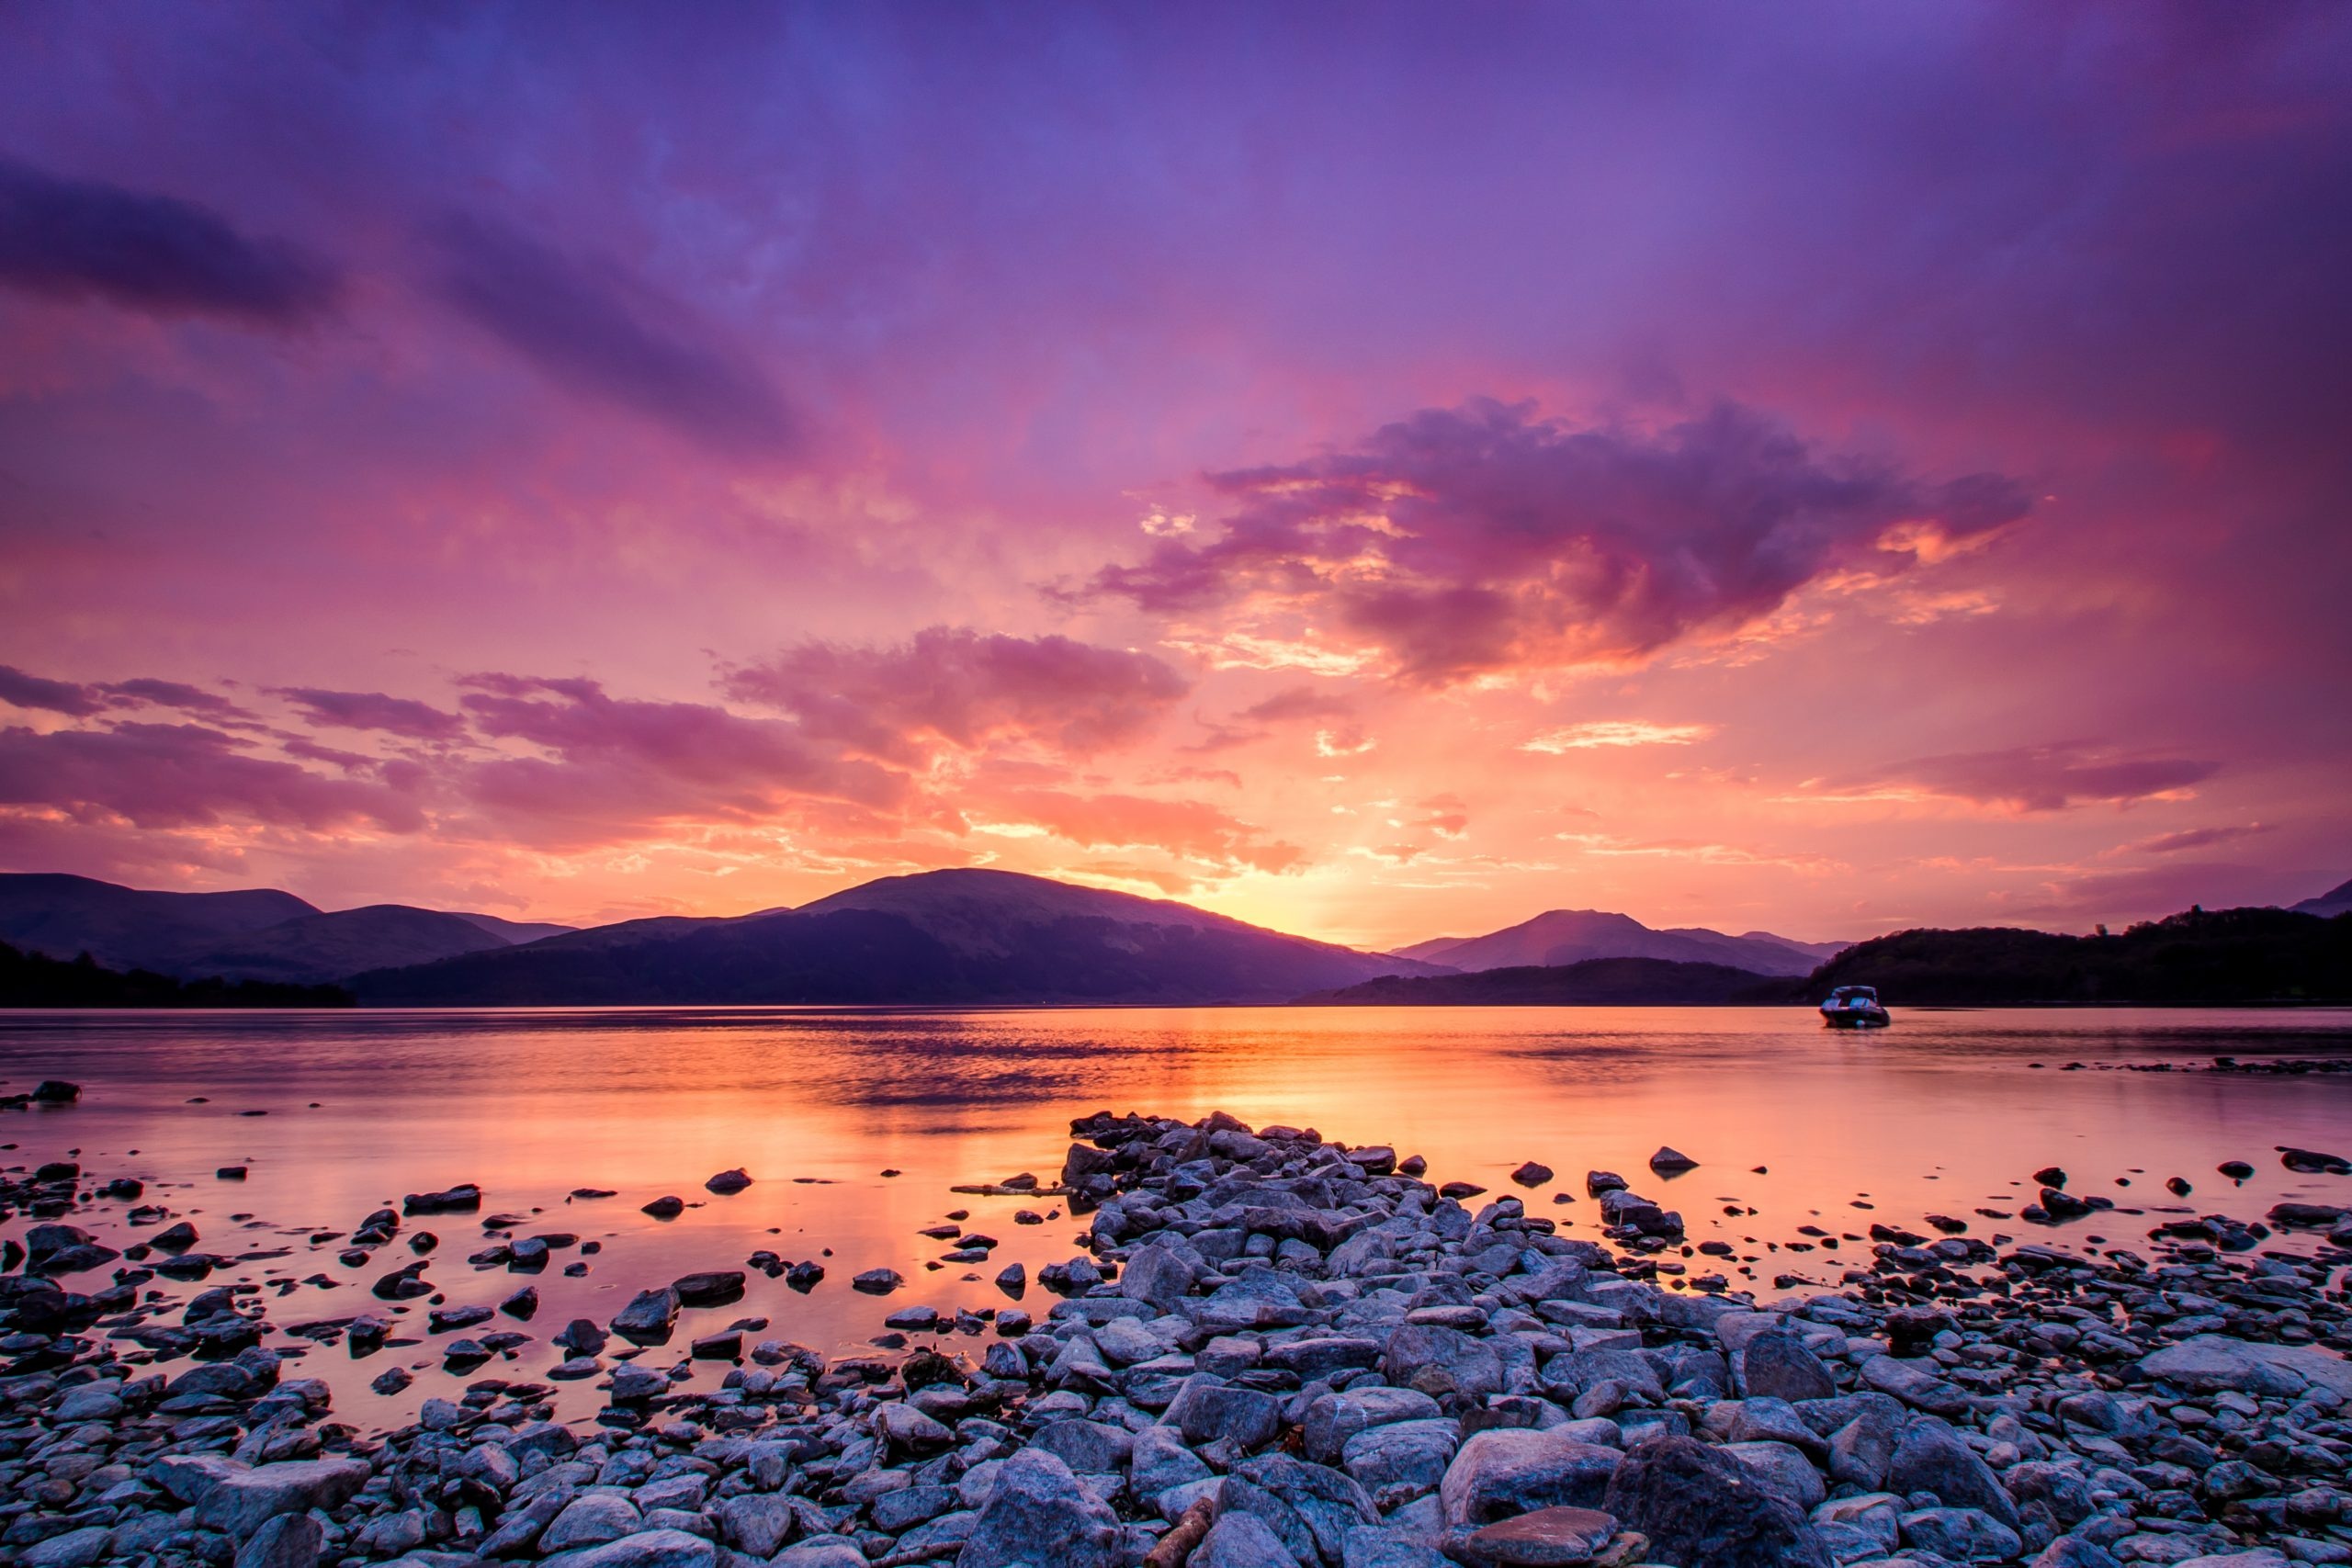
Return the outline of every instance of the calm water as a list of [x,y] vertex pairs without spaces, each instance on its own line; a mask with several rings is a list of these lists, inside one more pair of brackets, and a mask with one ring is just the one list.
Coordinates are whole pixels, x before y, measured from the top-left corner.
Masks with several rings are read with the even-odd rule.
[[[1427,1156],[1431,1177],[1511,1190],[1507,1172],[1535,1158],[1562,1178],[1529,1206],[1588,1235],[1597,1217],[1580,1180],[1589,1168],[1614,1169],[1685,1215],[1690,1239],[1737,1243],[1764,1287],[1781,1270],[1833,1280],[1848,1257],[1768,1252],[1808,1223],[1844,1234],[1940,1212],[1971,1218],[1977,1235],[2029,1228],[1972,1218],[1979,1205],[2013,1210],[2032,1194],[2028,1173],[2052,1162],[2139,1214],[2099,1215],[2053,1233],[2068,1243],[2136,1245],[2162,1209],[2258,1215],[2284,1196],[2352,1201],[2352,1179],[2293,1175],[2278,1167],[2275,1145],[2352,1145],[2352,1079],[2121,1071],[2160,1062],[2352,1053],[2352,1011],[1905,1011],[1884,1034],[1835,1034],[1803,1010],[1268,1010],[889,1013],[766,1010],[217,1014],[0,1014],[0,1084],[65,1076],[85,1085],[80,1106],[0,1117],[6,1163],[77,1157],[95,1179],[138,1175],[219,1254],[295,1248],[244,1268],[250,1278],[306,1282],[269,1307],[277,1326],[386,1309],[364,1287],[411,1256],[399,1242],[352,1271],[334,1253],[361,1217],[404,1193],[478,1181],[489,1213],[543,1211],[529,1227],[604,1240],[585,1279],[540,1273],[537,1342],[469,1377],[537,1378],[560,1359],[544,1341],[575,1314],[607,1320],[635,1290],[696,1269],[740,1267],[754,1248],[825,1262],[829,1279],[806,1297],[754,1273],[744,1303],[685,1314],[660,1365],[683,1358],[686,1338],[746,1316],[768,1316],[771,1335],[835,1351],[861,1347],[895,1306],[1003,1304],[990,1280],[1006,1260],[1038,1267],[1073,1255],[1074,1221],[1016,1227],[1017,1199],[949,1195],[951,1184],[1057,1173],[1070,1119],[1101,1109],[1197,1116],[1214,1109]],[[352,1361],[344,1348],[314,1348],[300,1371],[330,1378],[343,1419],[392,1422],[452,1387],[430,1345]],[[523,1281],[464,1264],[480,1234],[471,1215],[407,1221],[444,1238],[427,1276],[452,1303],[495,1303]],[[1004,1245],[986,1268],[927,1269],[941,1247],[915,1233],[958,1207]],[[894,1267],[911,1282],[886,1305],[847,1288],[852,1273]],[[367,1381],[395,1361],[421,1369],[416,1386],[390,1401],[369,1394]],[[1661,1143],[1703,1162],[1670,1183],[1645,1168]],[[704,1179],[740,1165],[757,1179],[737,1197],[710,1197]],[[698,1204],[673,1223],[648,1219],[639,1205],[669,1192]],[[2230,1157],[2257,1167],[2242,1189],[2214,1172]],[[80,1224],[123,1240],[115,1204]],[[602,1402],[589,1384],[562,1393],[568,1413]],[[2177,1173],[2197,1186],[2184,1204],[2161,1189]],[[610,1201],[569,1202],[579,1187],[616,1189]],[[212,1178],[234,1163],[251,1169],[242,1184]]]

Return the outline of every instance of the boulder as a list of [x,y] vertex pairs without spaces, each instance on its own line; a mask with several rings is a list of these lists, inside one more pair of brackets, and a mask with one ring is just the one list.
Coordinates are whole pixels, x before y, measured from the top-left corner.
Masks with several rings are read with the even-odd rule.
[[1915,1416],[1904,1426],[1887,1472],[1885,1489],[1905,1495],[1927,1491],[1949,1507],[1981,1509],[2012,1533],[2022,1529],[2018,1508],[1994,1472],[1951,1426],[1931,1416]]
[[1501,1428],[1476,1433],[1464,1441],[1446,1471],[1440,1489],[1443,1514],[1448,1525],[1477,1527],[1538,1508],[1555,1506],[1598,1507],[1623,1455],[1618,1450],[1581,1441],[1556,1429]]
[[1013,1564],[1052,1565],[1056,1568],[1124,1568],[1126,1559],[1119,1521],[1107,1506],[1081,1484],[1066,1464],[1047,1452],[1031,1447],[1004,1461],[970,1535],[956,1558],[957,1568],[1012,1568]]
[[1649,1560],[1688,1568],[1833,1568],[1833,1559],[1805,1517],[1759,1485],[1738,1462],[1690,1438],[1660,1435],[1634,1448],[1611,1477],[1601,1507],[1625,1528],[1650,1539]]
[[1606,1513],[1589,1509],[1560,1506],[1541,1509],[1481,1528],[1452,1547],[1458,1557],[1476,1568],[1559,1568],[1587,1562],[1603,1548],[1616,1530],[1615,1519]]

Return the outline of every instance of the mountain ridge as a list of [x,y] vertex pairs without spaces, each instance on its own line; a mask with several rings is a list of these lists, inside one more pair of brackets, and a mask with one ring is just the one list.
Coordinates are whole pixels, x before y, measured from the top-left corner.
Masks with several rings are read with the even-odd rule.
[[1621,913],[1586,909],[1553,909],[1510,927],[1468,938],[1439,938],[1393,950],[1396,954],[1437,963],[1469,973],[1499,968],[1557,967],[1594,959],[1639,958],[1715,964],[1763,974],[1794,977],[1807,974],[1838,948],[1831,944],[1797,944],[1757,932],[1736,937],[1703,928],[1654,929]]

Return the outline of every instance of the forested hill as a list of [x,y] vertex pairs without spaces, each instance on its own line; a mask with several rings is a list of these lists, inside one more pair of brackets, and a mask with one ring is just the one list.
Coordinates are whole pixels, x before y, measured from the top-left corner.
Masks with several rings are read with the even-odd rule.
[[2265,907],[2216,910],[2193,909],[2109,935],[2075,936],[2010,928],[1907,931],[1863,942],[1822,966],[1800,986],[1805,999],[1817,1001],[1838,985],[1874,985],[1889,1006],[2079,1003],[2211,1004],[2352,1001],[2352,912],[2325,918]]
[[143,970],[122,972],[101,967],[86,954],[68,962],[0,943],[0,1008],[322,1008],[353,1006],[351,992],[331,985],[300,985],[209,978],[185,982]]

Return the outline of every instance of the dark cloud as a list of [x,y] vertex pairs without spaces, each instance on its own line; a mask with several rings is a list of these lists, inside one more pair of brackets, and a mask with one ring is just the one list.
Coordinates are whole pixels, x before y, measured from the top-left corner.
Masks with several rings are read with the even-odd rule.
[[42,734],[18,727],[0,730],[0,805],[45,807],[82,820],[126,821],[141,829],[207,828],[233,818],[318,832],[369,824],[390,832],[412,833],[424,827],[424,818],[409,787],[420,782],[412,775],[367,779],[322,777],[288,760],[252,755],[244,741],[215,728],[189,724],[127,723],[105,729],[73,729]]
[[751,821],[770,818],[794,799],[829,800],[876,810],[901,808],[912,795],[905,775],[840,753],[787,721],[743,716],[716,705],[615,698],[594,681],[489,674],[469,677],[464,706],[481,735],[540,747],[546,756],[505,758],[467,764],[451,774],[459,792],[515,836],[536,844],[577,844],[640,839],[677,821]]
[[1240,710],[1238,717],[1264,724],[1351,718],[1355,713],[1354,704],[1344,698],[1303,685],[1286,689]]
[[213,210],[189,202],[96,182],[62,178],[0,158],[0,285],[53,298],[98,300],[157,315],[203,314],[281,329],[300,324],[329,311],[340,292],[337,274],[328,265],[285,242],[244,235]]
[[1769,612],[1810,581],[1867,552],[1897,568],[1923,547],[1977,537],[2023,517],[2030,503],[2015,481],[1989,474],[1932,483],[1878,461],[1826,456],[1770,418],[1731,403],[1655,434],[1536,419],[1532,404],[1475,400],[1456,409],[1428,409],[1382,429],[1358,448],[1293,464],[1210,476],[1237,508],[1206,543],[1164,537],[1139,564],[1104,567],[1088,587],[1161,614],[1193,614],[1248,597],[1299,608],[1385,651],[1408,680],[1441,685],[1498,668],[1639,658],[1692,635],[1732,629]]
[[783,453],[796,445],[796,424],[784,400],[754,361],[722,344],[716,333],[616,267],[577,261],[527,235],[481,217],[452,216],[433,226],[430,235],[437,263],[430,286],[438,298],[560,384],[632,411],[724,456],[752,457]]
[[243,719],[252,717],[248,711],[222,695],[188,683],[154,678],[138,678],[123,682],[105,683],[96,688],[113,700],[112,706],[148,705],[170,707],[224,719]]
[[13,667],[0,665],[0,701],[20,708],[51,711],[77,717],[87,716],[102,711],[108,705],[100,693],[88,686],[36,676]]
[[2176,757],[2122,756],[2076,742],[1928,757],[1898,762],[1826,781],[1831,794],[1917,793],[2032,813],[2052,812],[2086,804],[2122,804],[2186,790],[2220,772],[2219,762]]
[[317,726],[379,731],[411,739],[434,741],[456,740],[466,734],[464,720],[458,716],[414,699],[394,697],[382,693],[345,692],[316,688],[277,688],[275,693],[294,704],[307,722]]
[[842,740],[878,758],[911,763],[931,739],[970,750],[995,741],[1027,742],[1070,755],[1084,755],[1140,739],[1190,688],[1183,676],[1148,654],[1092,645],[1058,636],[1026,637],[933,626],[902,645],[877,648],[810,641],[726,676],[728,694],[796,715],[808,733]]
[[2126,846],[2125,850],[2155,854],[2171,854],[2194,850],[2211,848],[2240,840],[2276,830],[2271,825],[2256,823],[2239,826],[2223,826],[2189,829],[2154,836]]

